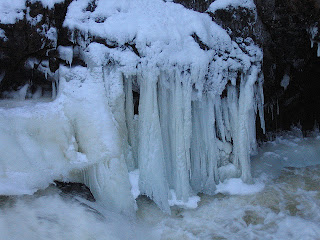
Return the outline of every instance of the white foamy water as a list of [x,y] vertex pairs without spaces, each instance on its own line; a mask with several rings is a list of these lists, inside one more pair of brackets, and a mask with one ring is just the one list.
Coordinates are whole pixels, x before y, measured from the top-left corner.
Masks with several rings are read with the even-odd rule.
[[243,184],[240,180],[230,179],[218,185],[216,196],[201,195],[201,200],[197,209],[184,209],[173,206],[171,217],[165,214],[151,201],[142,197],[138,198],[138,209],[136,219],[129,219],[101,208],[94,203],[90,203],[79,198],[72,199],[61,196],[58,189],[52,186],[44,191],[40,191],[32,196],[24,196],[17,198],[2,197],[0,211],[0,240],[67,239],[94,239],[98,240],[113,239],[245,239],[320,239],[320,141],[318,137],[303,138],[293,134],[284,134],[271,142],[265,143],[258,155],[252,159],[254,180],[254,185]]

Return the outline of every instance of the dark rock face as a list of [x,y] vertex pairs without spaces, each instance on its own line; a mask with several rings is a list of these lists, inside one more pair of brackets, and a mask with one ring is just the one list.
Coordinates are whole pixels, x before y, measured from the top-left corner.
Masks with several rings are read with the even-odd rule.
[[96,201],[95,200],[89,188],[85,185],[80,183],[70,182],[66,182],[54,181],[55,185],[61,190],[62,194],[71,198],[77,196],[92,202]]
[[[311,0],[296,1],[296,0],[277,1],[273,0],[266,1],[256,0],[256,3],[258,15],[264,27],[265,35],[270,36],[263,41],[264,57],[265,94],[267,127],[269,130],[288,129],[293,124],[301,124],[303,129],[308,130],[313,128],[315,121],[320,122],[320,112],[318,107],[320,103],[319,91],[320,91],[319,77],[320,61],[316,54],[317,46],[310,48],[311,40],[311,36],[309,32],[310,27],[318,25],[320,17],[320,6],[319,1]],[[286,89],[281,86],[281,82],[286,74],[290,79],[290,83]],[[312,39],[319,41],[319,34]]]
[[[56,49],[57,45],[62,43],[66,44],[70,44],[67,39],[67,30],[62,27],[68,5],[73,0],[68,0],[64,3],[58,4],[52,9],[45,8],[38,2],[33,4],[26,2],[27,8],[24,19],[14,24],[0,24],[0,28],[5,31],[6,39],[0,38],[0,72],[5,72],[5,76],[0,85],[0,92],[8,90],[16,90],[27,82],[31,87],[40,85],[45,88],[50,88],[51,83],[51,79],[46,79],[44,73],[38,70],[39,65],[43,64],[45,60],[49,62],[50,71],[55,72],[59,65],[58,57]],[[28,69],[25,65],[26,60],[30,58],[36,58],[38,61],[33,69]]]

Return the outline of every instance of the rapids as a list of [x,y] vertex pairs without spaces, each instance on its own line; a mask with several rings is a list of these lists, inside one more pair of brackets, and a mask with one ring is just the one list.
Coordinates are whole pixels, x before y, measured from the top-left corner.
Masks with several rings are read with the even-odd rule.
[[[81,197],[63,194],[58,188],[52,185],[45,190],[40,190],[33,195],[25,195],[16,197],[2,196],[0,200],[0,239],[7,240],[24,239],[28,240],[39,239],[94,239],[98,240],[115,239],[239,239],[319,239],[320,233],[320,145],[318,133],[314,133],[311,137],[302,137],[298,130],[294,132],[283,133],[272,141],[265,143],[259,148],[259,152],[251,161],[254,180],[255,184],[249,185],[236,181],[229,185],[225,183],[217,185],[217,189],[222,191],[213,196],[199,195],[201,199],[196,209],[186,209],[175,206],[171,208],[171,215],[162,212],[152,200],[141,196],[137,199],[138,209],[136,218],[128,218],[107,210],[95,203],[85,200]],[[239,190],[234,192],[235,183]]]

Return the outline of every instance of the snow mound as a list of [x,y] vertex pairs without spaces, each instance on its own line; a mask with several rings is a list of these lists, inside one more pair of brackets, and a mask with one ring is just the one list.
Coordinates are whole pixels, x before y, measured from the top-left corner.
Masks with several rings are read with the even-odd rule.
[[230,179],[229,179],[224,182],[218,184],[217,187],[216,193],[221,193],[233,195],[244,195],[255,194],[263,190],[265,186],[263,183],[248,184],[244,183],[241,179],[237,178],[232,178]]
[[200,197],[198,196],[193,196],[189,197],[187,201],[185,202],[181,200],[178,200],[176,194],[174,190],[170,190],[171,198],[170,200],[169,198],[169,205],[172,206],[180,206],[178,207],[193,209],[198,207],[198,202],[200,201]]

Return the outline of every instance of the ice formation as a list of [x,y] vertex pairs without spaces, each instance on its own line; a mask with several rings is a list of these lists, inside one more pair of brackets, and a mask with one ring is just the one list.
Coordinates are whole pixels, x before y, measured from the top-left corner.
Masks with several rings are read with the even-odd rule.
[[317,57],[320,57],[320,42],[315,40],[315,39],[317,35],[318,33],[319,35],[319,30],[317,26],[315,25],[313,26],[312,26],[308,29],[309,31],[311,44],[311,48],[313,48],[316,43],[317,53]]
[[[258,112],[263,128],[263,78],[261,71],[262,52],[249,37],[238,44],[231,40],[227,32],[213,22],[209,15],[189,10],[178,4],[156,0],[98,0],[94,9],[88,10],[91,0],[71,1],[63,26],[70,28],[70,38],[77,47],[59,46],[60,57],[67,62],[52,74],[45,64],[42,69],[54,79],[53,96],[58,95],[53,102],[37,104],[35,109],[26,107],[1,109],[1,141],[11,146],[0,144],[3,152],[7,148],[20,149],[0,157],[2,173],[0,188],[3,194],[4,183],[16,178],[7,173],[22,173],[36,181],[25,181],[26,188],[33,190],[50,183],[54,179],[80,181],[88,185],[97,200],[107,206],[114,206],[119,212],[130,213],[134,208],[134,199],[131,194],[128,171],[139,169],[139,190],[133,190],[150,197],[164,212],[169,212],[173,201],[181,204],[195,201],[194,196],[200,192],[214,195],[218,182],[230,178],[240,178],[247,183],[251,183],[250,155],[256,151],[255,123]],[[81,58],[88,67],[70,67],[74,57]],[[40,180],[39,169],[47,169]],[[134,100],[133,92],[140,97]],[[134,111],[138,101],[139,109]]]

